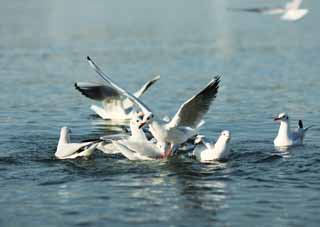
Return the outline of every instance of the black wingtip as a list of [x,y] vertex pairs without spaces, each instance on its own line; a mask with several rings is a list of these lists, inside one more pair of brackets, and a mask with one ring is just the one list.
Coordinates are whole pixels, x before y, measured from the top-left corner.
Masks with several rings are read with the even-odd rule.
[[88,55],[87,57],[87,60],[90,61],[91,61],[91,59]]
[[299,120],[298,124],[299,126],[299,128],[303,129],[303,124],[302,120]]
[[76,90],[81,91],[80,87],[79,87],[77,83],[78,82],[74,83],[74,86]]
[[80,141],[83,143],[86,142],[92,142],[96,143],[99,142],[103,142],[104,140],[98,138],[94,138],[92,139],[88,139]]
[[83,95],[89,98],[90,98],[78,85],[77,83],[74,83],[74,88],[78,91]]

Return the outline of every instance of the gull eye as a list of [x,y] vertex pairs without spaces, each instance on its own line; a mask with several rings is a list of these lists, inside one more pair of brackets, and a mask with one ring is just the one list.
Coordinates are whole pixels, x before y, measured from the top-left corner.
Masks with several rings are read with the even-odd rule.
[[136,120],[137,124],[139,121],[140,120]]

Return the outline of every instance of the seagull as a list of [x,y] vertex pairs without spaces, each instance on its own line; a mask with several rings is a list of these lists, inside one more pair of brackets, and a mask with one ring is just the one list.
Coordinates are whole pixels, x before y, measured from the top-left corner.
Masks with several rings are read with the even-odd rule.
[[198,135],[195,141],[196,146],[192,152],[192,156],[196,158],[196,160],[200,161],[201,162],[205,162],[217,160],[218,161],[226,160],[230,154],[230,148],[229,143],[231,139],[231,134],[229,131],[225,130],[223,131],[222,131],[218,139],[215,144],[212,144],[206,141],[205,142],[204,136]]
[[140,128],[148,123],[150,131],[158,143],[165,143],[169,148],[166,152],[166,157],[171,156],[176,147],[183,143],[193,136],[197,134],[198,127],[202,124],[202,120],[204,116],[208,111],[212,102],[216,97],[219,87],[220,77],[218,76],[211,80],[205,88],[181,105],[178,111],[173,118],[169,122],[165,122],[154,117],[153,113],[148,106],[144,104],[141,100],[119,86],[94,63],[88,55],[87,59],[91,67],[106,81],[118,91],[128,98],[140,108],[143,113],[143,118],[140,124]]
[[165,151],[164,144],[157,144],[153,141],[149,141],[142,128],[140,128],[141,123],[142,119],[142,114],[135,114],[132,118],[130,122],[131,136],[125,139],[117,140],[112,140],[112,143],[117,150],[123,155],[130,160],[149,160],[160,159],[165,158]]
[[289,2],[283,7],[273,8],[266,7],[260,8],[236,9],[232,9],[230,10],[237,11],[242,11],[253,12],[271,15],[275,15],[282,14],[281,19],[284,20],[291,21],[295,21],[300,19],[304,17],[309,11],[308,9],[301,9],[299,8],[302,2],[302,0],[293,0]]
[[[98,83],[86,82],[76,82],[74,85],[76,89],[80,92],[85,96],[89,98],[97,101],[101,101],[103,108],[96,105],[91,105],[90,109],[91,108],[97,115],[103,119],[123,120],[130,119],[132,112],[133,112],[132,103],[129,99],[124,96],[111,86]],[[140,98],[154,83],[160,79],[159,75],[148,81],[137,91],[134,94],[135,97]]]
[[56,158],[61,159],[74,159],[80,157],[88,157],[91,155],[98,145],[100,141],[95,141],[76,143],[71,143],[70,140],[70,136],[71,130],[67,127],[62,127],[60,132],[60,136],[57,148],[55,154]]
[[109,154],[107,155],[114,154],[120,154],[121,152],[113,145],[112,141],[114,140],[118,140],[127,139],[129,136],[126,134],[117,134],[113,135],[109,135],[100,137],[100,141],[101,140],[104,142],[99,143],[96,149],[104,153],[105,154]]
[[303,144],[303,141],[306,133],[312,126],[305,128],[304,129],[302,120],[299,120],[297,129],[292,131],[290,129],[290,125],[289,116],[285,113],[281,113],[277,116],[279,117],[274,118],[274,121],[280,122],[280,126],[277,137],[274,140],[274,145],[277,147],[286,147],[295,145],[299,145]]

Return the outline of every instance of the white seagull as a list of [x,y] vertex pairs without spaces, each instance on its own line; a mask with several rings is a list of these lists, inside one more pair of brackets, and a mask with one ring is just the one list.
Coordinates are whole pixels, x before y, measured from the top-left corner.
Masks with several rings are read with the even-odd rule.
[[283,7],[273,8],[266,7],[260,8],[236,9],[232,9],[230,10],[237,11],[243,11],[260,13],[264,14],[275,15],[282,14],[281,19],[284,20],[291,21],[295,21],[300,19],[304,17],[309,11],[308,9],[301,9],[299,8],[302,2],[302,0],[293,0],[289,2]]
[[222,131],[218,139],[215,144],[212,144],[204,140],[204,136],[197,136],[196,140],[195,141],[196,146],[192,152],[192,156],[196,158],[198,161],[202,162],[215,161],[213,160],[219,161],[226,160],[230,154],[230,147],[229,143],[231,139],[231,134],[229,131],[225,130],[223,131]]
[[112,141],[114,140],[118,140],[127,139],[129,136],[126,134],[117,134],[113,135],[109,135],[100,137],[100,141],[101,140],[104,142],[99,143],[96,149],[104,153],[105,154],[109,154],[107,155],[114,154],[120,154],[121,152],[113,145]]
[[142,128],[140,128],[141,123],[142,119],[139,114],[134,114],[130,122],[131,136],[125,139],[117,140],[112,140],[112,144],[120,151],[120,153],[130,160],[149,160],[160,159],[165,157],[165,149],[164,144],[157,144],[154,142],[148,140]]
[[310,129],[312,126],[305,128],[303,128],[303,122],[299,119],[298,128],[292,131],[290,128],[290,123],[289,116],[285,113],[280,113],[274,120],[278,122],[280,121],[280,127],[277,136],[274,140],[274,145],[277,147],[286,147],[294,145],[299,145],[303,144],[303,141],[306,133],[308,129]]
[[71,131],[70,129],[66,127],[62,127],[60,132],[60,136],[57,148],[55,154],[55,156],[59,159],[74,159],[80,157],[89,157],[93,152],[95,150],[99,143],[99,141],[95,141],[78,143],[71,143],[70,140],[70,135]]
[[[103,119],[118,120],[123,120],[130,119],[133,112],[133,107],[132,109],[133,104],[128,98],[124,96],[111,86],[97,83],[85,82],[78,82],[74,84],[75,88],[79,91],[85,96],[89,98],[97,101],[101,101],[103,108],[96,105],[91,105],[91,109],[99,116]],[[148,81],[137,91],[134,94],[135,97],[140,98],[156,81],[160,79],[159,75]]]
[[143,125],[148,124],[151,132],[158,143],[165,143],[169,148],[166,152],[166,156],[171,156],[175,146],[183,143],[193,136],[197,134],[197,129],[202,123],[204,115],[208,112],[211,103],[216,97],[218,91],[220,80],[219,76],[215,77],[204,89],[181,105],[178,111],[170,122],[165,122],[155,119],[152,111],[139,99],[113,82],[88,56],[87,58],[88,62],[99,75],[121,93],[127,97],[139,107],[143,113],[143,119],[139,127],[143,127]]

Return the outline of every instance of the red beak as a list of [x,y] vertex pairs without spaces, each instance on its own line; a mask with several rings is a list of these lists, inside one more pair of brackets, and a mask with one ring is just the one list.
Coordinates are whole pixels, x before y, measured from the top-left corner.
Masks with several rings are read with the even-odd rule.
[[278,121],[282,119],[279,118],[278,117],[274,118],[274,121]]
[[142,122],[139,126],[138,128],[141,129],[146,123],[147,122]]

